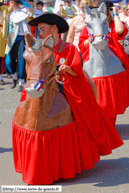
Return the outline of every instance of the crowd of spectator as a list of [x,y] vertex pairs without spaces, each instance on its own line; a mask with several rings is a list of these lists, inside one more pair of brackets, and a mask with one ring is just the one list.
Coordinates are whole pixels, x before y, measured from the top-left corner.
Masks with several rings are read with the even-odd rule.
[[[25,33],[30,33],[36,38],[40,38],[39,30],[38,27],[32,27],[28,26],[28,22],[33,18],[39,17],[41,15],[45,12],[49,12],[57,14],[64,18],[68,22],[69,26],[69,31],[65,33],[61,34],[61,38],[65,41],[72,43],[80,50],[78,46],[79,41],[79,37],[81,32],[85,26],[85,20],[84,7],[86,3],[90,7],[96,7],[103,1],[93,0],[74,0],[76,1],[68,0],[58,0],[54,1],[50,0],[39,1],[27,0],[23,3],[19,0],[10,0],[7,5],[12,9],[8,17],[9,29],[13,30],[11,23],[17,17],[17,13],[20,14],[20,18],[18,22],[19,15],[16,21],[13,22],[20,24],[20,28],[17,28],[17,35],[15,32],[15,37],[13,37],[13,43],[10,45],[8,45],[12,36],[8,33],[7,43],[5,53],[5,57],[0,56],[0,85],[6,84],[3,78],[3,74],[6,73],[10,77],[12,77],[11,89],[15,88],[18,83],[18,91],[22,91],[24,87],[23,84],[26,81],[25,62],[22,57],[25,47]],[[129,3],[123,6],[120,2],[113,5],[117,10],[117,12],[121,21],[124,22],[128,29],[129,30]],[[129,57],[129,32],[128,32],[124,39],[119,41],[122,46],[123,46],[126,53]],[[110,9],[111,17],[113,14],[113,8]],[[0,7],[2,7],[3,3],[1,3]],[[88,45],[88,40],[87,41],[87,47]],[[9,47],[7,51],[7,46]]]

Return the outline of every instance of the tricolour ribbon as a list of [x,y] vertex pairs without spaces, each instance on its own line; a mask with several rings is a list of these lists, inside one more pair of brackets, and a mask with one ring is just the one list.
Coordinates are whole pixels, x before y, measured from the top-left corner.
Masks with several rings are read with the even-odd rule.
[[95,37],[100,37],[98,36],[102,37],[103,40],[108,40],[109,38],[109,36],[105,34],[103,35],[95,35],[91,34],[87,37],[89,37],[90,42],[93,42]]
[[38,91],[40,90],[43,83],[46,83],[46,81],[42,79],[39,80],[39,81],[34,87],[35,90]]
[[88,36],[90,41],[91,43],[94,39],[94,35],[92,34],[91,34]]
[[104,34],[102,38],[104,40],[108,40],[109,38],[109,36],[105,34]]

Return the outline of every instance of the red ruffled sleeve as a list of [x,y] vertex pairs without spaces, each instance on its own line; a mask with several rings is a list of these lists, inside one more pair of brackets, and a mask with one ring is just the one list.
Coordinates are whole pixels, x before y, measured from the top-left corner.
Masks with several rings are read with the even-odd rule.
[[[109,25],[110,29],[111,27],[111,33],[110,31],[109,36],[113,38],[119,40],[123,40],[127,33],[128,33],[128,29],[124,23],[125,22],[122,22],[124,26],[124,30],[122,34],[120,35],[117,34],[115,30],[115,26],[114,19]],[[112,37],[112,36],[113,36],[114,37]]]
[[79,41],[78,46],[82,55],[83,60],[85,63],[88,59],[89,61],[89,47],[87,48],[85,48],[84,43],[85,40],[88,39],[88,31],[86,25],[81,32],[79,37]]
[[109,40],[109,47],[113,52],[121,61],[121,62],[126,70],[129,71],[129,58],[127,54],[125,53],[124,48],[119,42],[119,40],[125,39],[124,38],[126,35],[128,31],[128,30],[124,23],[123,22],[124,28],[124,32],[120,35],[118,35],[115,31],[115,24],[113,20],[110,24],[111,32],[109,34],[110,39]]

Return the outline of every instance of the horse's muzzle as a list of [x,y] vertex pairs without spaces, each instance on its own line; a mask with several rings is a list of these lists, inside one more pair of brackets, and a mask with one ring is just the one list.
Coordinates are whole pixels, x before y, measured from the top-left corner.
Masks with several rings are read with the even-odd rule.
[[28,87],[30,88],[25,88],[25,90],[29,96],[33,98],[37,98],[42,97],[45,91],[43,90],[45,89],[40,88],[40,90],[38,91],[33,88],[35,87]]
[[95,41],[91,44],[96,48],[94,49],[100,50],[104,50],[108,42],[104,40],[98,40],[100,41]]

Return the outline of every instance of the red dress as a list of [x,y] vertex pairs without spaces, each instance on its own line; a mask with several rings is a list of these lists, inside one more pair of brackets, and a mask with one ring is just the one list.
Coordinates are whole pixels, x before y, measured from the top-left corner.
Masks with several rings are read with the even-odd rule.
[[[75,118],[75,121],[65,126],[47,131],[33,131],[23,128],[19,126],[13,121],[13,150],[15,170],[22,173],[24,182],[30,184],[52,184],[54,180],[58,180],[61,178],[67,179],[75,177],[77,173],[81,173],[82,170],[87,170],[93,168],[95,163],[99,161],[101,155],[107,155],[111,153],[113,149],[118,147],[122,145],[123,143],[120,137],[110,121],[105,114],[97,104],[92,90],[89,83],[84,75],[82,70],[80,56],[76,48],[71,44],[65,43],[61,52],[58,51],[60,47],[62,41],[60,40],[54,48],[54,53],[57,63],[60,64],[61,59],[65,59],[66,63],[65,64],[70,66],[78,75],[75,77],[71,77],[69,74],[65,73],[65,81],[63,82],[64,90],[66,97],[70,104]],[[21,102],[25,100],[26,96],[25,90],[21,98]]]
[[[125,52],[123,46],[122,47],[118,41],[118,40],[122,40],[124,38],[128,31],[127,27],[124,24],[125,29],[122,35],[117,35],[115,31],[114,21],[112,21],[108,27],[112,30],[109,34],[109,41],[108,45],[115,55],[120,59],[123,66],[126,70],[120,73],[114,75],[92,78],[96,86],[97,90],[97,101],[103,110],[107,113],[108,117],[114,117],[118,114],[123,114],[126,109],[129,105],[129,58]],[[84,46],[84,41],[89,38],[88,37],[88,32],[86,26],[85,26],[82,31],[79,38],[79,44],[78,44],[80,51],[81,51],[84,63],[88,60],[89,60],[89,48],[86,49]]]

